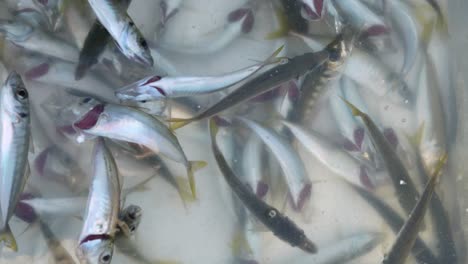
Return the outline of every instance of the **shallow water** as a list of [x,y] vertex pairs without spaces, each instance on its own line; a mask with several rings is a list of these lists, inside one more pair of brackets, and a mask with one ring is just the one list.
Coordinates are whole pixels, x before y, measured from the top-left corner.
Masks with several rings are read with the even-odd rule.
[[[2,45],[0,80],[4,81],[9,71],[16,70],[23,75],[40,63],[49,65],[50,71],[38,77],[25,80],[32,106],[32,135],[35,153],[30,154],[30,164],[34,164],[39,154],[52,145],[59,145],[71,158],[62,160],[64,153],[52,156],[47,172],[57,172],[44,177],[34,165],[24,192],[43,197],[53,212],[44,213],[41,217],[77,264],[78,260],[75,254],[82,225],[87,191],[90,186],[92,139],[81,143],[78,136],[63,137],[56,127],[78,120],[77,116],[64,116],[70,105],[81,99],[67,94],[64,88],[74,88],[117,103],[112,91],[152,74],[179,76],[198,76],[221,75],[249,66],[265,59],[283,44],[281,56],[294,57],[310,51],[309,47],[297,37],[288,35],[269,40],[268,34],[278,29],[281,24],[275,10],[281,10],[283,1],[252,1],[254,20],[252,30],[247,33],[238,32],[226,37],[229,24],[227,17],[233,11],[246,5],[246,1],[185,0],[164,27],[160,28],[160,1],[133,0],[128,12],[153,49],[154,69],[144,67],[117,55],[122,71],[118,72],[100,63],[78,82],[73,79],[75,62],[64,62],[43,54],[48,47],[32,52],[11,43],[0,34]],[[183,205],[176,190],[159,174],[156,165],[146,163],[124,152],[118,145],[111,148],[122,178],[124,190],[156,174],[144,186],[126,196],[124,206],[132,204],[141,206],[143,213],[141,224],[132,238],[118,237],[119,241],[133,246],[125,254],[116,247],[111,263],[157,263],[162,260],[178,263],[241,263],[237,237],[240,232],[244,207],[239,202],[224,179],[213,156],[207,123],[205,119],[175,131],[188,160],[207,160],[208,166],[196,172],[197,200]],[[427,85],[421,84],[420,53],[407,76],[402,76],[417,101],[420,90],[431,86],[444,97],[452,88],[456,97],[441,100],[440,111],[435,113],[443,120],[422,122],[414,102],[395,101],[396,90],[383,90],[384,83],[371,83],[371,87],[363,87],[359,81],[370,75],[364,67],[356,87],[369,113],[381,129],[393,129],[398,140],[396,150],[420,193],[425,186],[418,174],[416,161],[408,137],[415,134],[422,124],[436,123],[428,133],[434,137],[422,141],[428,146],[421,154],[433,157],[447,152],[449,160],[436,190],[447,213],[457,255],[457,263],[467,263],[465,258],[468,198],[465,194],[468,187],[465,175],[467,170],[463,160],[467,144],[465,75],[468,71],[465,49],[468,37],[464,12],[468,5],[461,1],[438,1],[447,19],[449,36],[431,34],[429,51],[434,67]],[[264,144],[260,172],[270,188],[265,200],[293,220],[318,247],[318,253],[311,255],[290,246],[276,237],[257,222],[253,222],[247,232],[258,241],[251,246],[257,263],[379,263],[395,241],[395,234],[382,216],[350,187],[331,167],[309,152],[301,142],[294,140],[290,144],[299,155],[312,185],[311,197],[301,212],[294,211],[278,162]],[[336,93],[346,75],[350,59],[356,58],[357,49],[395,72],[400,71],[406,49],[391,17],[378,16],[390,27],[388,34],[371,37],[371,43],[386,45],[374,53],[356,40],[353,49],[334,78],[326,82],[325,89],[300,127],[324,135],[324,140],[340,146],[341,151],[346,152],[342,130],[347,118],[331,110],[331,101],[340,100]],[[53,253],[49,248],[37,223],[28,224],[14,216],[10,222],[20,250],[14,253],[3,246],[0,263],[56,263]],[[53,35],[75,47],[77,55],[95,16],[84,1],[77,1],[67,7],[62,20]],[[191,116],[220,100],[226,93],[241,86],[237,84],[225,91],[189,97],[190,101],[174,100],[141,104],[138,108],[160,114],[161,118]],[[279,110],[288,97],[282,92],[267,99],[245,102],[224,112],[220,116],[243,116],[279,131]],[[218,139],[224,154],[238,175],[244,175],[245,146],[254,133],[241,125],[221,128]],[[368,175],[373,186],[369,191],[396,210],[401,217],[408,218],[399,203],[387,171],[380,160],[380,167]],[[434,12],[425,0],[408,0],[410,15],[415,21],[420,42],[424,37],[424,22],[434,22]],[[304,22],[309,28],[307,34],[314,39],[325,38],[327,43],[336,36],[333,17],[325,9],[323,20]],[[433,234],[435,227],[428,211],[420,236],[437,256],[439,239]],[[0,1],[0,18],[12,18],[12,11],[31,6],[32,1]],[[343,244],[347,252],[338,246],[354,235],[379,237],[359,249]],[[162,158],[172,174],[185,178],[185,168],[178,163]],[[346,179],[365,185],[356,170],[350,172]],[[48,199],[77,198],[56,206]],[[328,158],[337,168],[343,163],[332,156]],[[418,263],[412,254],[405,263]],[[229,39],[223,44],[216,44],[223,38]],[[119,53],[115,48],[109,47],[109,52]],[[425,50],[421,42],[417,50]]]

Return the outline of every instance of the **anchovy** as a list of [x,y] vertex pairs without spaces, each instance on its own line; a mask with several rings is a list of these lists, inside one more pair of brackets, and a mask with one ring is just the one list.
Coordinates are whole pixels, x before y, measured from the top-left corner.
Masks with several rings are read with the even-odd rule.
[[230,44],[243,33],[248,33],[252,30],[254,22],[254,10],[257,2],[248,0],[245,5],[229,13],[226,19],[227,20],[225,26],[221,29],[219,34],[211,38],[204,38],[204,41],[200,41],[191,45],[182,45],[179,43],[168,42],[163,40],[159,45],[163,49],[185,54],[205,55],[214,53],[222,49]]
[[[314,71],[328,59],[329,52],[326,49],[322,51],[314,53],[307,53],[290,59],[251,79],[216,103],[204,111],[188,119],[180,119],[174,118],[169,121],[174,123],[171,124],[171,128],[176,129],[184,126],[194,121],[198,121],[215,115],[223,111],[231,108],[241,103],[249,100],[259,95],[271,90],[280,85],[292,79],[303,75]],[[341,38],[340,36],[337,39],[338,42]]]
[[272,130],[261,125],[253,121],[244,118],[238,117],[239,120],[253,131],[256,135],[260,137],[265,144],[271,151],[276,158],[282,169],[293,201],[293,205],[296,210],[302,210],[305,204],[310,199],[312,185],[305,168],[298,154],[297,153],[286,140]]
[[389,264],[404,264],[417,238],[426,212],[431,200],[432,196],[435,191],[436,183],[441,170],[446,162],[447,157],[445,154],[440,160],[426,185],[422,194],[405,223],[397,234],[397,237],[390,249],[388,254],[384,258],[382,263]]
[[76,252],[78,257],[82,262],[95,264],[100,263],[110,263],[112,259],[115,235],[117,231],[120,202],[121,186],[116,165],[111,153],[106,147],[103,139],[99,138],[95,142],[93,157],[94,162],[92,179],[82,230],[79,239],[79,245]]
[[332,171],[347,181],[356,185],[367,188],[372,187],[372,183],[370,183],[365,167],[360,165],[360,163],[341,148],[331,142],[323,136],[316,132],[311,130],[307,131],[299,126],[284,120],[282,123],[287,127],[303,146],[321,162],[325,165]]
[[88,0],[89,3],[101,24],[105,27],[114,40],[121,51],[128,58],[144,65],[153,66],[153,60],[147,42],[133,21],[124,9],[120,8],[119,1],[115,0]]
[[164,27],[170,18],[171,18],[177,13],[178,13],[180,7],[183,3],[183,0],[164,0],[160,1],[160,8],[162,17],[161,18],[161,23]]
[[1,214],[0,237],[0,242],[5,242],[8,247],[17,252],[17,245],[9,226],[9,222],[14,212],[29,175],[28,154],[29,150],[31,133],[30,124],[30,103],[28,97],[28,92],[20,76],[15,72],[11,72],[7,78],[1,91],[0,111],[1,129],[1,142],[0,173],[1,179],[0,200]]
[[[99,21],[95,21],[88,33],[85,40],[82,48],[80,52],[78,64],[75,71],[75,80],[80,80],[86,73],[91,67],[97,63],[100,56],[104,51],[110,41],[111,37],[106,29]],[[121,0],[119,8],[127,10],[132,0]]]
[[122,88],[116,91],[116,96],[122,100],[133,100],[137,101],[148,100],[155,100],[169,98],[185,97],[206,94],[216,92],[232,86],[251,76],[265,66],[271,63],[276,63],[275,56],[280,53],[284,46],[282,46],[263,62],[232,72],[217,76],[212,76],[194,77],[196,76],[173,77],[169,76],[163,77],[156,75],[150,76]]
[[194,197],[196,197],[195,183],[193,174],[195,170],[205,166],[206,162],[188,161],[177,138],[162,122],[150,115],[136,109],[124,106],[109,104],[98,103],[79,120],[74,123],[72,126],[87,135],[98,136],[139,144],[146,147],[155,153],[160,153],[166,157],[177,162],[181,163],[186,167],[191,190]]
[[59,39],[52,35],[37,28],[35,28],[26,22],[18,19],[14,20],[10,20],[0,19],[0,35],[3,35],[10,42],[27,50],[43,54],[63,60],[74,62],[78,61],[78,50],[72,45],[63,40]]
[[55,235],[48,225],[42,220],[39,220],[39,226],[45,240],[47,244],[49,250],[52,254],[54,258],[54,263],[59,264],[74,264],[75,262],[73,258],[67,250],[62,246],[61,242]]
[[217,127],[214,120],[210,119],[210,133],[213,153],[220,169],[226,181],[236,195],[255,217],[266,226],[279,238],[294,247],[298,247],[308,253],[316,253],[317,249],[314,243],[309,240],[302,229],[301,229],[293,222],[288,218],[282,214],[275,208],[267,204],[253,193],[234,173],[229,166],[219,148],[216,141]]
[[371,139],[376,149],[381,156],[389,174],[396,192],[398,200],[400,204],[408,215],[418,200],[419,194],[407,170],[395,151],[392,145],[388,141],[370,117],[366,114],[362,112],[349,102],[345,100],[344,101],[352,111],[354,116],[359,116],[363,121],[367,129]]

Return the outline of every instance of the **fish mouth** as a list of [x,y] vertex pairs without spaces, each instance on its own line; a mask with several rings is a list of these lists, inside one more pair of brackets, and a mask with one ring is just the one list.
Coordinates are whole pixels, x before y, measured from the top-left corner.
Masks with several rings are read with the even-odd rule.
[[323,4],[323,0],[313,0],[313,8],[308,4],[304,3],[302,4],[301,13],[302,17],[306,19],[306,20],[313,21],[320,20],[322,17]]
[[92,234],[88,235],[80,241],[80,245],[87,242],[97,240],[107,240],[111,239],[111,236],[107,234]]
[[100,116],[103,112],[105,108],[103,104],[99,104],[95,106],[89,111],[78,121],[73,124],[73,127],[75,127],[81,130],[86,130],[90,129],[96,125],[98,121]]

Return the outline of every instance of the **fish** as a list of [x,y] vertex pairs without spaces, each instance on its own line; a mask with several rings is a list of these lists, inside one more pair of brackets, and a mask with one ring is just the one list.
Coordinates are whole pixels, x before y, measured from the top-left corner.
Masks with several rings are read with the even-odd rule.
[[391,20],[394,28],[396,32],[399,36],[402,41],[403,46],[404,60],[403,64],[400,71],[400,76],[405,77],[407,76],[415,62],[418,54],[418,50],[420,47],[419,38],[419,34],[416,22],[413,16],[410,8],[406,2],[398,0],[393,1],[389,1],[386,3],[387,13]]
[[258,123],[248,119],[240,117],[237,117],[243,124],[254,132],[264,143],[271,151],[276,158],[283,172],[293,203],[293,208],[299,211],[303,209],[306,203],[310,198],[312,185],[302,161],[297,153],[286,140],[279,135],[273,130],[261,125]]
[[343,99],[344,103],[350,108],[354,116],[359,116],[363,121],[374,145],[381,157],[389,174],[397,196],[398,201],[408,215],[418,200],[419,194],[407,170],[392,146],[370,117],[366,114],[362,112],[351,103]]
[[247,186],[249,186],[260,198],[264,198],[267,193],[269,188],[268,184],[264,178],[263,167],[264,155],[264,151],[261,140],[255,135],[250,135],[247,140],[242,153],[242,171],[245,178],[244,180]]
[[41,30],[40,28],[35,28],[26,22],[19,19],[9,20],[11,19],[0,19],[0,35],[4,36],[6,39],[15,45],[23,48],[26,50],[46,55],[63,60],[71,62],[78,62],[78,50],[72,45],[63,40],[58,38],[51,34]]
[[203,76],[199,77],[193,76],[174,77],[168,76],[163,77],[158,75],[153,75],[121,88],[116,91],[116,96],[121,100],[143,101],[182,97],[193,96],[217,92],[232,86],[248,78],[257,72],[265,66],[269,64],[275,64],[281,60],[275,57],[282,51],[284,46],[281,46],[268,58],[265,61],[239,70],[216,76]]
[[82,116],[78,121],[74,122],[72,126],[78,131],[86,135],[97,136],[102,136],[107,138],[129,142],[142,145],[146,147],[155,153],[159,153],[168,158],[177,162],[181,163],[186,167],[191,191],[194,198],[196,197],[196,193],[195,182],[193,172],[206,166],[206,162],[198,161],[189,161],[186,156],[177,138],[162,122],[150,115],[142,111],[133,108],[115,104],[97,103],[94,107]]
[[[97,63],[100,56],[103,53],[111,39],[111,37],[106,29],[99,21],[95,21],[92,26],[87,35],[82,48],[80,52],[78,63],[76,67],[75,74],[75,80],[79,80],[83,78],[83,77],[90,68]],[[120,8],[127,10],[132,0],[120,0]]]
[[73,258],[69,252],[64,248],[60,241],[53,232],[50,228],[43,220],[39,219],[38,221],[40,230],[47,244],[49,251],[52,255],[54,259],[54,263],[59,264],[74,264],[75,262]]
[[301,15],[302,9],[301,2],[296,0],[281,0],[281,3],[284,10],[284,13],[288,23],[288,28],[290,28],[297,32],[304,33],[308,31],[308,24],[306,20],[302,18],[302,13]]
[[209,122],[212,150],[219,168],[221,171],[224,178],[232,190],[247,208],[252,215],[253,215],[280,239],[288,243],[294,247],[298,247],[304,251],[312,254],[317,252],[317,247],[294,222],[284,215],[280,213],[277,209],[269,205],[255,195],[234,173],[225,159],[217,144],[216,139],[218,128],[213,118],[211,118]]
[[338,264],[347,263],[364,255],[379,245],[382,240],[383,236],[381,233],[375,232],[359,232],[359,233],[351,235],[335,241],[330,245],[321,249],[319,253],[315,255],[297,254],[282,257],[278,263],[296,263],[298,264],[303,263],[326,264]]
[[27,90],[20,75],[13,71],[8,76],[1,91],[0,111],[1,129],[1,138],[0,173],[1,177],[0,202],[1,214],[0,237],[0,242],[4,242],[12,251],[17,251],[17,244],[9,225],[9,221],[13,215],[21,194],[27,181],[29,174],[28,154],[31,142],[30,113],[30,104]]
[[329,53],[327,50],[323,50],[315,53],[307,53],[288,59],[282,63],[262,73],[246,82],[234,91],[226,96],[216,103],[209,107],[205,110],[188,119],[173,118],[169,120],[171,123],[171,129],[177,129],[186,125],[194,121],[198,121],[216,115],[241,103],[249,100],[257,96],[273,89],[279,85],[287,82],[292,79],[314,71],[328,59]]
[[311,21],[315,21],[321,19],[323,15],[324,7],[324,2],[327,0],[297,0],[297,1],[302,3],[301,14],[304,19]]
[[225,24],[222,28],[218,28],[215,32],[210,32],[209,35],[214,37],[203,36],[203,41],[198,41],[195,43],[187,45],[183,43],[183,46],[178,42],[169,42],[162,38],[161,42],[158,44],[162,49],[181,54],[200,55],[208,55],[219,51],[226,47],[242,34],[248,34],[252,29],[255,21],[254,16],[254,11],[257,5],[256,1],[249,0],[241,7],[231,12],[227,15]]
[[115,0],[88,0],[89,3],[99,21],[107,30],[112,37],[122,53],[131,60],[146,66],[153,66],[153,59],[150,52],[148,44],[141,32],[127,13],[127,12],[120,8],[119,1]]
[[[411,105],[414,101],[414,97],[413,93],[404,79],[396,72],[381,61],[357,47],[353,47],[352,53],[346,61],[346,66],[342,69],[342,74],[350,78],[362,87],[369,90],[382,97],[384,96],[393,101],[400,104],[407,104]],[[291,32],[290,34],[301,39],[301,40],[313,50],[319,50],[323,48],[322,42],[315,40],[303,34],[300,34],[296,32]]]
[[437,180],[447,159],[447,155],[445,153],[440,159],[424,189],[417,203],[411,212],[411,213],[398,233],[396,238],[390,249],[383,259],[382,263],[387,264],[387,263],[396,264],[404,264],[418,236],[424,217],[436,187]]
[[295,124],[282,120],[282,122],[305,148],[310,153],[316,157],[320,162],[327,166],[330,170],[338,175],[348,182],[352,183],[361,187],[368,189],[373,189],[373,184],[371,183],[365,166],[363,166],[347,152],[317,132],[312,130],[306,130]]
[[[379,198],[372,192],[370,192],[358,186],[351,184],[347,185],[354,191],[362,198],[380,215],[382,219],[392,230],[395,234],[398,233],[401,228],[404,224],[405,220],[399,216],[401,215],[393,209],[387,204]],[[441,263],[422,239],[418,238],[415,241],[414,247],[412,248],[412,252],[415,257],[419,263],[432,264],[436,264]]]
[[163,0],[161,1],[160,1],[161,21],[160,21],[163,26],[168,22],[170,18],[171,18],[177,14],[181,5],[182,5],[184,1],[182,0]]
[[142,214],[142,209],[140,206],[134,205],[129,205],[120,211],[119,216],[120,221],[124,222],[128,227],[130,232],[130,234],[134,234],[138,228],[141,222]]
[[102,138],[97,138],[93,152],[93,159],[92,182],[90,187],[83,225],[80,236],[76,253],[81,262],[97,264],[98,263],[102,264],[111,263],[113,253],[115,236],[118,228],[118,217],[120,206],[121,185],[116,165],[111,153],[106,146]]

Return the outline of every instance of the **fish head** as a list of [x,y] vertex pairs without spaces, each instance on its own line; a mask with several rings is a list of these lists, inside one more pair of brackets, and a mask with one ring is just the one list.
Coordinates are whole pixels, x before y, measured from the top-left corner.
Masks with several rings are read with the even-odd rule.
[[129,228],[130,232],[133,233],[135,232],[141,222],[142,214],[142,209],[140,206],[134,205],[130,205],[124,209],[122,213],[121,220],[125,222]]
[[14,116],[11,117],[18,121],[20,121],[29,117],[29,96],[21,77],[19,74],[13,71],[9,75],[6,80],[1,93],[1,100],[2,108],[9,114]]
[[77,256],[81,263],[94,264],[110,264],[112,259],[113,253],[114,242],[109,236],[105,235],[89,235],[83,239],[78,247],[77,252]]
[[329,55],[328,62],[333,65],[340,66],[344,63],[346,59],[350,54],[354,45],[355,34],[352,30],[348,28],[344,28],[341,33],[339,33],[333,41],[328,44],[325,48]]
[[147,42],[133,21],[130,20],[127,24],[123,32],[121,41],[117,43],[121,44],[118,45],[121,51],[129,58],[143,65],[149,66],[153,66],[154,62]]
[[148,101],[153,100],[164,99],[167,95],[165,90],[161,87],[160,82],[163,78],[160,76],[154,75],[156,76],[151,76],[124,87],[120,89],[115,92],[117,98],[121,100],[132,101]]
[[4,35],[6,39],[16,43],[18,42],[22,42],[28,39],[31,34],[34,30],[32,26],[25,22],[21,20],[0,19],[0,35]]
[[301,9],[301,16],[305,19],[311,21],[321,20],[323,14],[324,0],[301,0],[302,4]]

